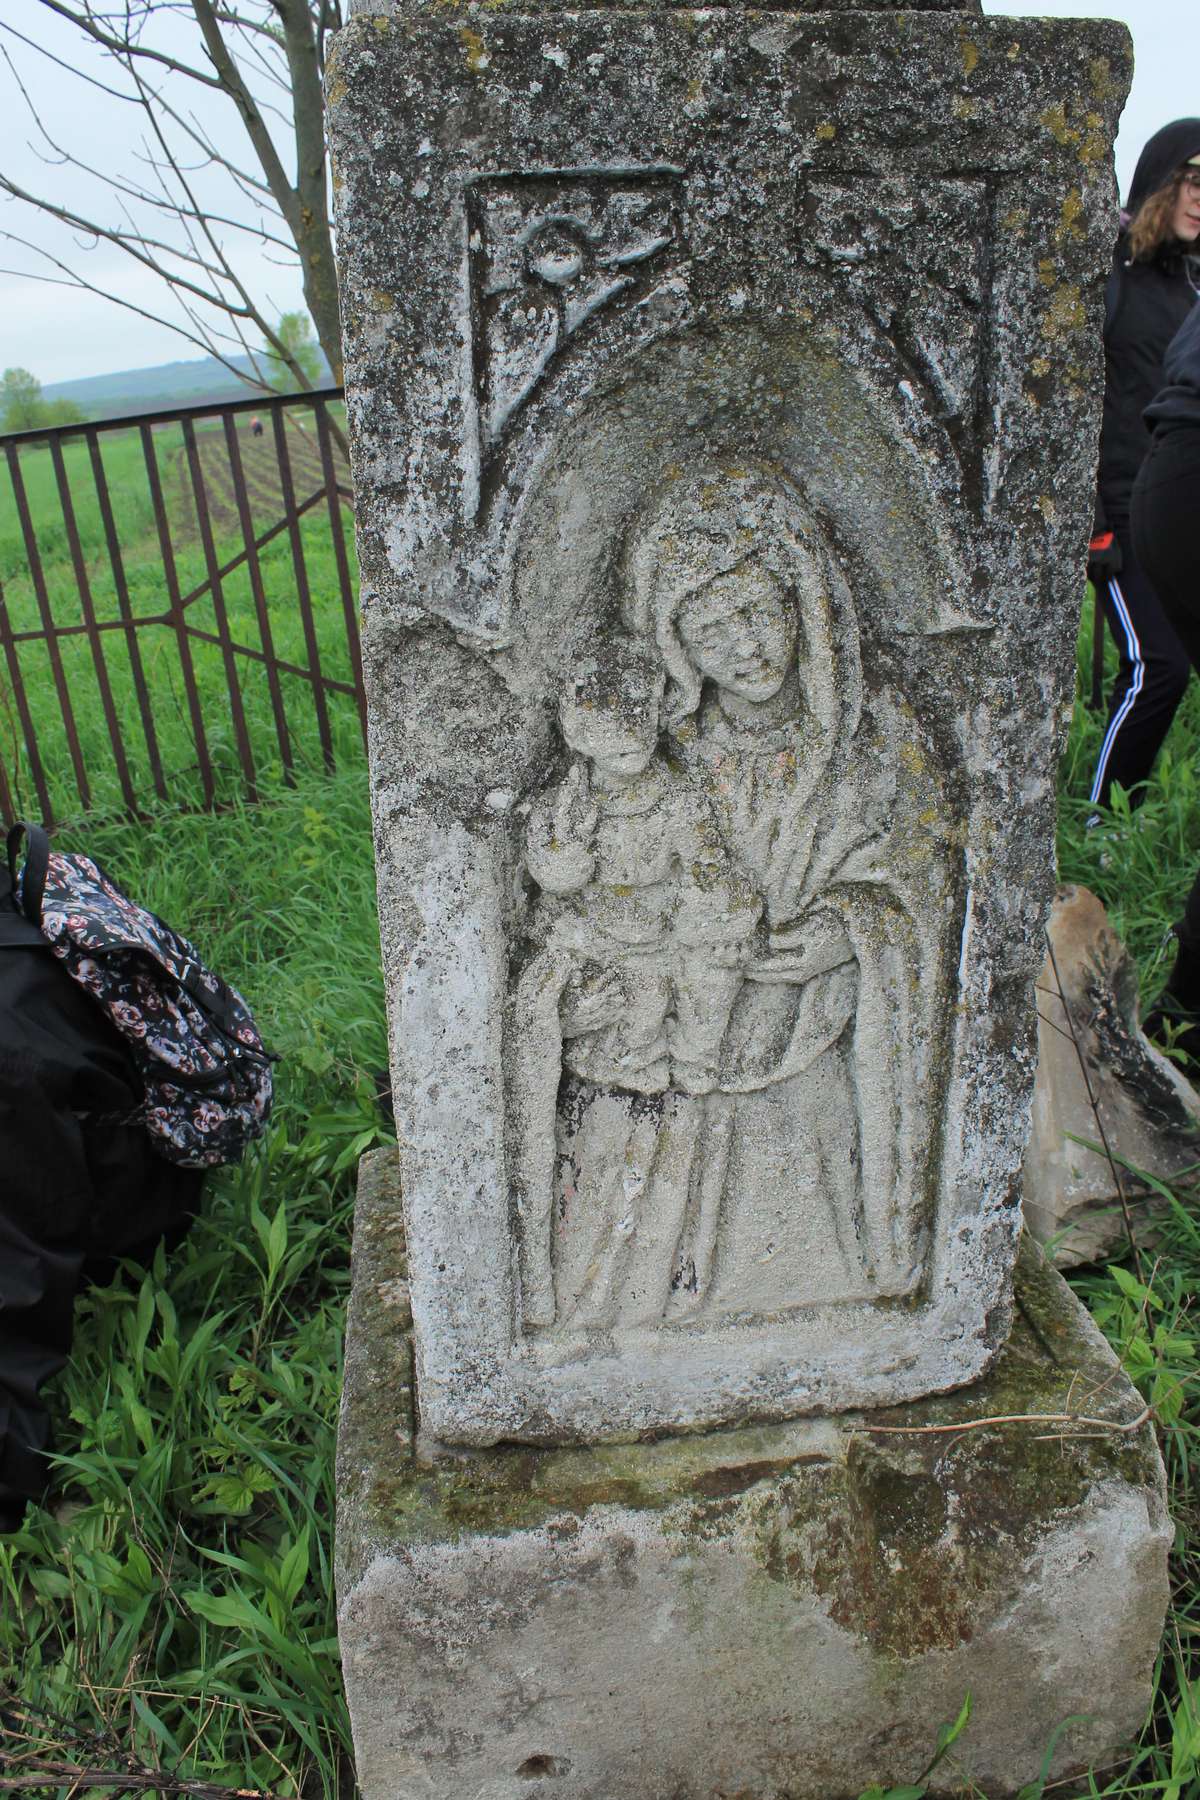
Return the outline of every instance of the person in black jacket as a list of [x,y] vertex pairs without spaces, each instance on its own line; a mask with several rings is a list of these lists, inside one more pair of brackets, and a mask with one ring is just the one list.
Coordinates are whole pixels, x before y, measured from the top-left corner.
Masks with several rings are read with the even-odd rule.
[[1143,414],[1163,384],[1163,355],[1191,309],[1199,267],[1190,254],[1200,239],[1200,118],[1174,121],[1149,139],[1137,164],[1106,296],[1104,410],[1100,445],[1097,512],[1088,568],[1119,651],[1119,666],[1091,795],[1094,804],[1107,805],[1113,782],[1134,791],[1146,780],[1184,691],[1191,664],[1163,610],[1129,535],[1132,488],[1150,443]]
[[203,1172],[175,1166],[154,1155],[150,1138],[135,1117],[141,1101],[141,1086],[120,1038],[90,998],[61,968],[41,933],[15,907],[8,868],[0,856],[0,1532],[18,1528],[28,1500],[37,1499],[46,1487],[49,1422],[40,1389],[64,1365],[70,1352],[74,1298],[83,1280],[107,1278],[121,1255],[143,1256],[159,1237],[182,1235],[198,1203]]
[[[1168,349],[1164,364],[1165,384],[1145,413],[1154,436],[1135,483],[1132,499],[1132,534],[1134,553],[1153,584],[1166,617],[1183,646],[1191,666],[1200,672],[1200,403],[1200,306],[1197,302]],[[1175,965],[1159,1004],[1145,1022],[1149,1035],[1157,1035],[1166,1019],[1180,1027],[1179,1044],[1194,1058],[1200,1061],[1200,878],[1198,874],[1181,920],[1175,928],[1178,945]]]

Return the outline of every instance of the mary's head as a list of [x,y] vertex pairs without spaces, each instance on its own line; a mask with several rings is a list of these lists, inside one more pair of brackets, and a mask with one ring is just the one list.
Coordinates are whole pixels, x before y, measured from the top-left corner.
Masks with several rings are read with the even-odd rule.
[[798,634],[795,609],[783,584],[769,568],[752,556],[714,575],[711,580],[687,594],[674,617],[674,626],[688,662],[701,679],[711,679],[720,691],[752,703],[763,703],[776,697],[795,668]]
[[824,544],[792,486],[781,474],[748,472],[742,468],[714,468],[660,489],[632,532],[626,559],[623,605],[627,625],[637,634],[655,639],[669,678],[665,709],[668,721],[677,724],[697,710],[705,680],[712,683],[719,702],[744,714],[760,707],[789,716],[805,710],[821,718],[834,706],[834,624],[829,563]]

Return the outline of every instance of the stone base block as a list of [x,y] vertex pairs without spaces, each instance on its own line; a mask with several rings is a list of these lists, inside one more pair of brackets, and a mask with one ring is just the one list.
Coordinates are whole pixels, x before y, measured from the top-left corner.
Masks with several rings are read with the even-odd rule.
[[[414,1433],[403,1241],[392,1161],[385,1156],[365,1162],[356,1230],[339,1478],[339,1622],[360,1784],[371,1800],[850,1800],[870,1783],[914,1779],[969,1691],[974,1716],[929,1791],[949,1795],[971,1780],[988,1796],[1008,1795],[1036,1774],[1053,1731],[1071,1714],[1054,1762],[1057,1775],[1106,1761],[1141,1726],[1167,1597],[1168,1524],[1161,1462],[1149,1427],[1121,1430],[1141,1406],[1086,1314],[1033,1248],[1021,1259],[1016,1329],[989,1376],[969,1389],[881,1412],[597,1448],[506,1448],[462,1454],[418,1445]],[[1034,1414],[1086,1415],[1104,1425],[980,1422]]]

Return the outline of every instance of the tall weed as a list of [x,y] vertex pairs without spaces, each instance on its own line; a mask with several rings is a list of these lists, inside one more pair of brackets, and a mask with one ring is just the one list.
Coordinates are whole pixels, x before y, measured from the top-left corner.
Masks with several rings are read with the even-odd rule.
[[332,779],[314,779],[266,806],[217,816],[169,816],[147,828],[109,827],[63,833],[69,848],[86,846],[138,897],[185,928],[254,1005],[268,1042],[284,1053],[274,1127],[238,1169],[218,1173],[185,1245],[143,1269],[131,1264],[80,1300],[74,1358],[58,1384],[53,1503],[0,1545],[0,1679],[40,1719],[62,1720],[146,1764],[236,1786],[334,1797],[350,1784],[348,1734],[340,1681],[331,1578],[334,1443],[355,1165],[360,1151],[387,1138],[372,1095],[386,1059],[365,782],[362,768]]

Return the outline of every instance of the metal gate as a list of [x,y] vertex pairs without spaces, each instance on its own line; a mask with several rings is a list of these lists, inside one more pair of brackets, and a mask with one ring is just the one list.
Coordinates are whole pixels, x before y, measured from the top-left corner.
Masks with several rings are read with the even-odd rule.
[[7,820],[33,812],[48,822],[95,810],[141,814],[160,804],[213,808],[242,795],[254,801],[273,781],[293,782],[300,767],[333,768],[341,757],[360,755],[365,729],[352,537],[344,511],[352,500],[338,388],[309,394],[271,396],[0,437],[0,807]]

